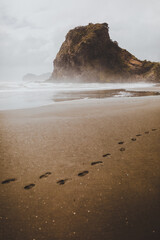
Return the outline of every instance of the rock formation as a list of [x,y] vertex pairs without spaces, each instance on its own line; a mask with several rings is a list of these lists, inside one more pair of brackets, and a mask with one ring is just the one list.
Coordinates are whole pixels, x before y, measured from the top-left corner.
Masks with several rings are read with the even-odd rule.
[[126,50],[119,47],[117,42],[110,39],[109,32],[109,28],[107,23],[99,24],[90,24],[86,26],[81,26],[69,31],[54,61],[54,70],[50,80],[59,81],[77,81],[82,80],[86,82],[115,82],[138,81],[147,81],[156,82],[160,81],[160,63],[151,62],[147,61],[142,61],[138,59]]

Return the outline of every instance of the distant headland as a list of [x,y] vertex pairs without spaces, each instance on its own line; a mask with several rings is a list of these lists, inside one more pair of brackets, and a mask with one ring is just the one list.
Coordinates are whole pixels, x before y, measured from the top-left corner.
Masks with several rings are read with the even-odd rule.
[[126,50],[119,47],[117,41],[112,41],[109,35],[109,28],[107,23],[95,24],[90,23],[86,26],[80,26],[73,29],[69,31],[54,61],[54,69],[49,81],[66,81],[70,80],[74,81],[95,82],[135,82],[139,81],[156,82],[160,82],[160,63],[147,61],[142,61],[138,59]]

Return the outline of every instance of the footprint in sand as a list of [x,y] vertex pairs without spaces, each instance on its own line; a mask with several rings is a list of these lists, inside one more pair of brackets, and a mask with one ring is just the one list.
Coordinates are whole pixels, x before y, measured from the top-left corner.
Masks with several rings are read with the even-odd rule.
[[90,172],[88,171],[82,171],[84,172],[80,172],[78,175],[78,176],[82,177],[88,174]]
[[39,178],[42,179],[42,178],[46,178],[53,173],[49,172],[46,172],[46,173],[40,176]]
[[152,131],[156,131],[158,129],[152,129]]
[[137,137],[142,136],[141,134],[138,134],[136,135]]
[[31,184],[27,185],[23,188],[26,190],[28,190],[34,187],[36,185],[34,184]]
[[125,148],[120,148],[120,151],[125,151]]
[[125,143],[122,141],[117,143],[121,145]]
[[11,179],[7,179],[1,182],[3,184],[5,184],[16,181],[18,179],[14,178],[9,178]]
[[149,131],[146,131],[145,134],[149,134]]
[[92,162],[91,165],[94,165],[104,163],[101,161],[95,161],[97,162]]
[[136,141],[136,138],[133,138],[130,140],[135,141]]
[[112,155],[109,153],[105,154],[102,156],[105,157]]
[[63,185],[70,179],[64,179],[57,181],[57,184],[62,185]]

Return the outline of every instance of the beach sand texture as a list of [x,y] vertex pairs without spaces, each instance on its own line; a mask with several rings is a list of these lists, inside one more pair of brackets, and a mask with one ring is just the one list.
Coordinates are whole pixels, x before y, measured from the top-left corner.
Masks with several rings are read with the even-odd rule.
[[159,191],[160,181],[160,96],[154,97],[80,100],[69,102],[62,102],[45,107],[22,110],[0,111],[0,197],[0,239],[5,240],[66,240],[70,239],[91,240],[144,240],[160,239],[160,222],[159,218],[160,208],[160,195]]

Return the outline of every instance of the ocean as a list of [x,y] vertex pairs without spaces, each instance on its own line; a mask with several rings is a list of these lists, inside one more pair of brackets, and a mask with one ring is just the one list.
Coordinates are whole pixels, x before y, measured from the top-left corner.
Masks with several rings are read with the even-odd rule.
[[110,97],[128,97],[133,95],[129,91],[136,88],[136,89],[149,88],[154,86],[154,84],[148,83],[57,83],[35,82],[25,82],[21,81],[15,82],[6,82],[0,81],[0,110],[22,109],[27,108],[31,108],[43,106],[53,104],[60,101],[65,101],[83,99],[92,98]]

